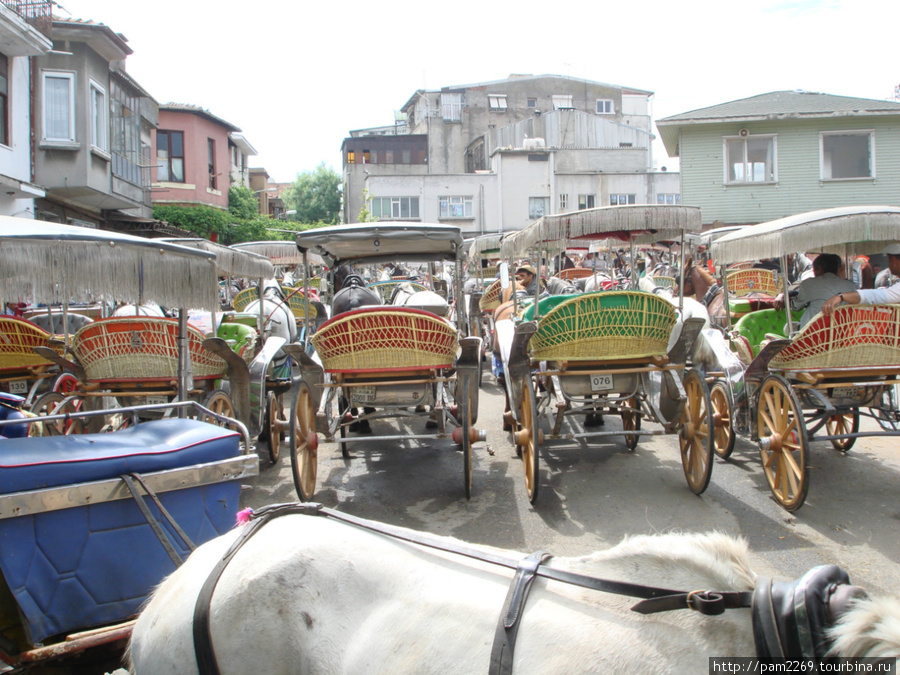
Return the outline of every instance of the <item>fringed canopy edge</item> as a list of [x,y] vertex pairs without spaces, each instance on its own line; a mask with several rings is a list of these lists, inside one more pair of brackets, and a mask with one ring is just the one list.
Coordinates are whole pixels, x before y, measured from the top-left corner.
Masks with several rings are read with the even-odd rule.
[[275,277],[274,265],[268,258],[253,252],[225,246],[201,238],[191,239],[168,238],[163,240],[181,246],[212,252],[216,257],[216,263],[217,271],[220,276],[227,276],[240,278],[257,279],[262,278],[267,279]]

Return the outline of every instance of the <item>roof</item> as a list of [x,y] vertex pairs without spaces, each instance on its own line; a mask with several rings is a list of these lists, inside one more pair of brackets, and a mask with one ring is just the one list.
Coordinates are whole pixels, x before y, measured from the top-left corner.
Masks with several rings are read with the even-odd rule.
[[867,99],[798,90],[771,92],[670,116],[657,121],[657,128],[671,156],[677,144],[678,128],[689,125],[780,120],[794,120],[841,116],[857,116],[900,115],[900,102],[874,99]]
[[550,74],[540,75],[513,75],[504,79],[449,86],[438,89],[418,89],[400,109],[404,110],[410,106],[419,95],[426,93],[437,93],[475,88],[482,88],[494,85],[506,85],[512,82],[518,83],[529,80],[553,79],[566,80],[576,83],[585,83],[621,89],[627,94],[653,95],[654,92],[625,86],[562,75]]
[[126,36],[116,32],[106,25],[102,23],[89,20],[75,19],[69,19],[53,17],[52,28],[57,39],[72,39],[58,35],[56,31],[77,30],[83,29],[89,33],[103,36],[120,54],[111,53],[104,50],[98,45],[92,44],[92,47],[100,48],[103,56],[112,60],[130,55],[134,52],[128,45]]
[[198,115],[226,128],[230,132],[242,132],[240,128],[214,115],[207,110],[197,105],[172,103],[172,102],[159,106],[160,112],[166,111],[173,112],[183,112]]

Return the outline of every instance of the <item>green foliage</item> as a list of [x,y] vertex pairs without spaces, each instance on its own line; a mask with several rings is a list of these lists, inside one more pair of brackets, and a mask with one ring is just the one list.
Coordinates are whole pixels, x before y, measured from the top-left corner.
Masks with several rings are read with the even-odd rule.
[[369,191],[365,187],[362,192],[363,196],[363,206],[360,210],[357,222],[361,223],[373,221],[376,219],[372,217],[371,212],[368,208],[369,202]]
[[291,221],[306,224],[338,224],[340,216],[342,189],[341,176],[323,162],[315,170],[302,172],[293,184],[284,192],[283,199],[286,210],[295,210],[296,214],[289,217]]
[[192,232],[203,238],[210,238],[213,234],[220,235],[227,232],[229,224],[234,220],[227,212],[208,206],[201,205],[187,206],[165,205],[157,205],[153,207],[154,219],[165,221],[172,225]]
[[256,195],[249,187],[241,185],[232,185],[229,190],[229,213],[236,218],[243,220],[251,220],[259,217],[259,201]]

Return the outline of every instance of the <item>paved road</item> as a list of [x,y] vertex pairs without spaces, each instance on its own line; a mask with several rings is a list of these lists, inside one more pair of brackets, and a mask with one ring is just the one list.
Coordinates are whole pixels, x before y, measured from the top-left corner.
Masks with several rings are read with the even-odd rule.
[[[579,555],[613,545],[627,534],[719,530],[745,537],[750,543],[757,571],[781,579],[796,578],[816,564],[832,562],[846,568],[854,582],[877,592],[894,592],[900,573],[900,445],[895,438],[860,439],[851,451],[843,456],[826,443],[814,443],[810,455],[811,486],[805,506],[791,515],[773,501],[761,469],[756,445],[740,439],[730,461],[715,460],[710,487],[700,498],[691,493],[684,479],[676,436],[643,437],[635,453],[628,452],[621,437],[586,444],[558,441],[546,443],[540,455],[541,492],[534,507],[526,499],[521,461],[516,456],[508,433],[501,430],[503,395],[490,376],[484,376],[477,427],[488,429],[487,442],[474,445],[473,499],[467,501],[464,496],[462,455],[450,441],[365,441],[350,446],[353,459],[343,460],[338,444],[320,443],[316,501],[352,514],[476,542],[529,552],[540,549],[559,555]],[[292,481],[288,445],[285,440],[278,464],[262,461],[260,474],[242,495],[245,506],[297,500]],[[375,422],[374,435],[396,434],[396,423]],[[610,429],[622,428],[618,418],[606,418]]]

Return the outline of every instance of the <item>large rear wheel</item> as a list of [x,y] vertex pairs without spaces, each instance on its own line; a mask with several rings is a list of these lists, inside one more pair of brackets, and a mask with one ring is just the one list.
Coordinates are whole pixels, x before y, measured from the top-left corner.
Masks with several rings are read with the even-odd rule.
[[690,489],[696,494],[702,494],[708,486],[710,480],[713,461],[713,434],[714,424],[709,389],[702,374],[694,369],[685,375],[684,384],[686,395],[685,418],[679,437],[683,470]]
[[807,455],[808,451],[808,437],[801,408],[797,398],[790,386],[778,375],[769,375],[763,382],[760,388],[757,412],[757,430],[764,473],[774,497],[782,507],[789,511],[795,511],[803,505],[809,488]]
[[515,434],[516,450],[520,455],[523,462],[526,492],[530,503],[535,503],[539,490],[539,449],[541,441],[536,396],[531,379],[526,379],[522,388],[522,405],[519,418],[519,427]]
[[710,401],[713,413],[714,435],[714,449],[716,454],[723,459],[729,458],[733,451],[735,443],[735,436],[732,424],[733,407],[731,401],[731,396],[727,386],[722,382],[716,382],[710,390]]
[[292,474],[296,490],[301,501],[311,501],[315,492],[317,475],[318,443],[318,436],[316,432],[316,412],[313,405],[311,392],[307,383],[301,382],[297,388],[291,419],[290,445]]

